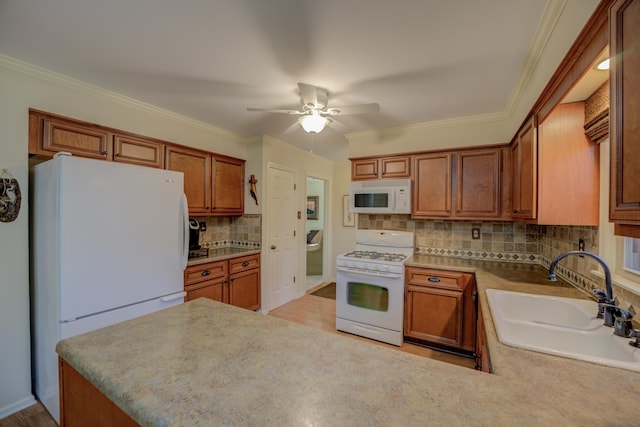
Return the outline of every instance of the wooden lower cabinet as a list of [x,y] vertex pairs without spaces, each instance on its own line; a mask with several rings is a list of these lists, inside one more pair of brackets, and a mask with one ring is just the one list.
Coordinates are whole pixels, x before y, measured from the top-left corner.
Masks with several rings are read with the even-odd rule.
[[187,295],[184,301],[189,301],[199,298],[204,297],[254,311],[259,309],[261,305],[260,268],[260,254],[246,256],[196,265],[188,266],[185,271],[185,291]]
[[490,361],[488,349],[486,341],[486,334],[482,315],[478,309],[476,336],[476,341],[475,364],[476,369],[481,371],[490,373],[491,371]]
[[65,361],[59,357],[60,397],[61,412],[60,427],[86,426],[105,427],[120,426],[124,427],[140,425],[136,422]]
[[476,296],[473,275],[466,273],[412,267],[408,267],[406,271],[404,335],[406,339],[418,341],[470,354],[476,352]]

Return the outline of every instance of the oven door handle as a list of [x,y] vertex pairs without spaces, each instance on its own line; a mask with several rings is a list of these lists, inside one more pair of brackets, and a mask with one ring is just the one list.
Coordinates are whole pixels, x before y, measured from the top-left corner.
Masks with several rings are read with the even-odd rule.
[[337,270],[353,275],[367,277],[392,278],[400,278],[404,275],[402,273],[388,272],[382,272],[367,270],[363,270],[355,268],[341,266],[337,266]]

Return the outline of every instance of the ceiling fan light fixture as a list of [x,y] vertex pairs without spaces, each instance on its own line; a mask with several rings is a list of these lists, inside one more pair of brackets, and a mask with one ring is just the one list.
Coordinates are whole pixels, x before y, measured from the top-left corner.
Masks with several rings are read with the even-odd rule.
[[599,70],[609,70],[610,66],[610,60],[611,59],[607,58],[606,59],[598,63],[596,67]]
[[298,121],[304,130],[309,133],[320,133],[329,122],[329,119],[322,116],[316,112],[308,115],[301,116]]

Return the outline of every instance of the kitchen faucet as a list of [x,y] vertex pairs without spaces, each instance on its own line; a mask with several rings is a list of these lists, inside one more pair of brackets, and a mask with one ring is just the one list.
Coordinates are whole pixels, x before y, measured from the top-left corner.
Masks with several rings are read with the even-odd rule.
[[548,280],[556,282],[557,278],[554,272],[559,261],[571,255],[586,256],[590,257],[598,261],[604,270],[605,278],[605,286],[606,294],[598,289],[593,291],[598,297],[598,304],[599,308],[597,317],[600,318],[604,317],[604,325],[611,327],[613,327],[615,322],[615,317],[617,309],[613,295],[612,286],[612,281],[610,269],[604,260],[598,256],[592,253],[583,251],[570,251],[557,256],[551,263],[549,270]]

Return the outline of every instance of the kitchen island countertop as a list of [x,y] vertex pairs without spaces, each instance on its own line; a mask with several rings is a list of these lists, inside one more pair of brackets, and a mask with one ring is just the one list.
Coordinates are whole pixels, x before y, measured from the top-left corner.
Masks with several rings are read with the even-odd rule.
[[508,347],[498,342],[484,291],[491,288],[586,298],[586,294],[572,287],[547,286],[543,267],[501,263],[457,261],[438,257],[415,256],[408,260],[408,265],[475,272],[494,374],[488,374],[406,353],[208,300],[201,299],[59,342],[57,349],[60,356],[141,425],[315,425],[319,426],[396,425],[632,425],[637,413],[632,399],[640,393],[640,373]]

